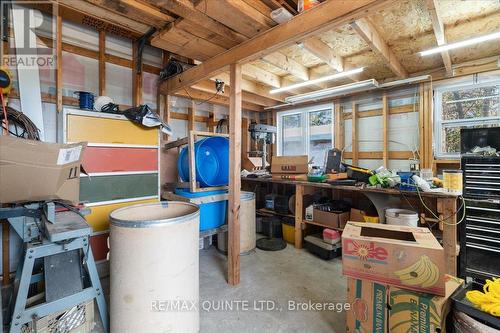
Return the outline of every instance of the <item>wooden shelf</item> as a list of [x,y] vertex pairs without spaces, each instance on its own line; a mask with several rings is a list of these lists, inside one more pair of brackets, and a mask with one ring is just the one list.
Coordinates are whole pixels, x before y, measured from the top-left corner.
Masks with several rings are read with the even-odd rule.
[[343,228],[338,228],[327,225],[317,222],[313,221],[303,220],[303,224],[309,224],[318,226],[335,230],[342,231],[343,231]]
[[286,217],[295,218],[295,216],[291,214],[285,214],[279,213],[269,209],[263,208],[255,210],[258,211],[256,212],[265,215],[269,215],[282,216]]

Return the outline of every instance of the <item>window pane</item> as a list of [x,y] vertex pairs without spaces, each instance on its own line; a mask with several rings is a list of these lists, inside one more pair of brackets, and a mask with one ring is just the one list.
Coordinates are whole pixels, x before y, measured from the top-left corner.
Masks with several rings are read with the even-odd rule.
[[313,165],[320,166],[324,166],[325,155],[326,151],[332,148],[332,112],[324,110],[324,111],[309,112],[309,130],[310,134],[309,149],[309,158],[313,158]]
[[305,135],[304,131],[302,127],[302,114],[293,114],[291,115],[286,115],[282,117],[282,155],[301,155],[305,154]]
[[489,86],[476,88],[462,89],[442,93],[442,120],[471,119],[481,117],[489,117],[500,116],[500,85]]
[[442,128],[442,153],[453,153],[460,154],[460,128],[473,128],[490,127],[494,127],[499,125],[491,124],[486,124],[484,125],[467,126],[445,127]]

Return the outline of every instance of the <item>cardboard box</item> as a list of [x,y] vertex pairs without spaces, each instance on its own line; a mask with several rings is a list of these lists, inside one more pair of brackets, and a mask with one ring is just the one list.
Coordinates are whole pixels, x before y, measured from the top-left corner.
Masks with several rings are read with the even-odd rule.
[[0,203],[8,203],[53,200],[62,200],[74,203],[79,203],[80,166],[86,143],[64,144],[56,144],[22,139],[10,136],[0,136]]
[[446,317],[449,312],[451,304],[450,297],[456,289],[460,287],[464,281],[458,278],[445,274],[446,293],[444,297],[412,291],[365,280],[349,278],[347,280],[348,290],[347,295],[350,308],[346,315],[347,319],[347,332],[381,332],[402,333],[410,332],[433,333],[445,332]]
[[333,180],[339,180],[348,179],[347,173],[329,173],[328,175],[327,173],[328,179]]
[[445,275],[445,295],[444,297],[421,293],[403,289],[396,287],[389,287],[389,328],[391,333],[401,333],[412,332],[433,333],[446,332],[446,317],[450,310],[451,304],[451,300],[449,299],[453,292],[463,284],[463,280],[449,275]]
[[348,278],[347,283],[348,288],[347,293],[347,298],[350,305],[350,309],[346,314],[347,333],[359,333],[363,332],[380,333],[384,333],[388,332],[388,316],[387,299],[388,287],[383,284],[374,283],[370,281]]
[[368,223],[348,222],[342,234],[343,260],[343,274],[350,277],[369,280],[380,283],[423,292],[444,296],[445,292],[444,269],[444,251],[429,229],[425,228]]
[[272,177],[272,179],[283,180],[305,181],[309,180],[307,174],[274,174],[273,172]]
[[314,208],[313,211],[313,221],[316,222],[321,223],[330,227],[337,228],[343,228],[346,224],[349,219],[349,212],[330,212],[324,211]]
[[302,155],[300,156],[273,156],[271,166],[271,173],[284,174],[284,173],[291,174],[306,174],[309,172],[308,167],[308,155]]
[[366,212],[365,211],[353,208],[351,208],[350,213],[350,221],[359,222],[365,222],[364,217],[366,214]]

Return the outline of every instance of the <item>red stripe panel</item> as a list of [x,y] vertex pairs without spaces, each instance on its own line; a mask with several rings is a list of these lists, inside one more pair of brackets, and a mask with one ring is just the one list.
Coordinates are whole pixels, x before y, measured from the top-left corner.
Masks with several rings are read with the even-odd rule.
[[95,262],[96,261],[98,261],[105,260],[108,252],[109,252],[109,249],[107,244],[107,240],[109,236],[109,233],[104,233],[99,235],[91,236],[90,239],[90,243]]
[[156,171],[158,168],[158,150],[153,148],[104,147],[87,147],[84,152],[83,165],[86,171],[90,173],[105,172],[118,172],[141,171]]

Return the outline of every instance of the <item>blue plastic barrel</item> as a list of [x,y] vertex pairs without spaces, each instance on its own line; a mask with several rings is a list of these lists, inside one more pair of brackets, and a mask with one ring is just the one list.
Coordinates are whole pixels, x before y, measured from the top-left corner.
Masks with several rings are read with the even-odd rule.
[[[226,223],[227,211],[227,200],[221,200],[219,201],[214,201],[206,203],[198,204],[200,211],[200,231],[208,230],[216,228]],[[176,189],[175,192],[178,195],[188,198],[197,198],[206,197],[214,195],[227,193],[227,191],[214,191],[198,192],[194,193],[186,189]]]
[[[196,142],[194,146],[196,166],[196,180],[201,187],[224,186],[228,184],[229,178],[229,140],[224,137],[207,137]],[[188,150],[185,146],[179,155],[177,163],[178,172],[181,180],[185,182],[189,181],[189,167]]]

